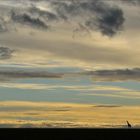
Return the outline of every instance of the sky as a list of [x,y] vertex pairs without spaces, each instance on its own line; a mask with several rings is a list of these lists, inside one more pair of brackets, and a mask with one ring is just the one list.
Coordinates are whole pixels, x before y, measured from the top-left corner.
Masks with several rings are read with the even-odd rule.
[[62,126],[74,126],[78,125],[85,126],[110,126],[123,125],[126,119],[132,121],[134,125],[139,124],[140,86],[140,37],[140,0],[0,0],[0,106],[0,127],[5,127],[9,125],[18,127],[22,124],[24,128],[34,124],[37,126],[46,123],[53,127],[59,126],[58,122]]
[[63,68],[64,67],[80,69],[85,70],[108,69],[131,68],[140,67],[140,41],[139,43],[140,35],[140,0],[68,0],[59,0],[61,1],[53,0],[0,0],[0,62],[1,66],[9,66],[13,65],[27,67]]

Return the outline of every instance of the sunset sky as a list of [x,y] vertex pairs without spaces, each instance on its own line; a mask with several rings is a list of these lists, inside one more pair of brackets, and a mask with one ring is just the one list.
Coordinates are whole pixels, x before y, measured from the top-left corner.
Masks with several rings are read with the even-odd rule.
[[60,126],[84,126],[117,127],[124,126],[126,118],[140,127],[139,111],[140,109],[140,23],[140,0],[0,0],[0,127],[13,126],[20,127],[21,123],[25,127],[31,127],[33,124],[37,126],[47,121],[48,125],[53,127]]
[[84,0],[80,1],[76,0],[63,0],[59,1],[55,0],[0,0],[0,45],[5,48],[0,48],[0,63],[5,65],[18,64],[25,66],[54,67],[68,67],[93,70],[98,69],[132,68],[140,66],[140,50],[139,46],[140,32],[140,9],[139,0]]

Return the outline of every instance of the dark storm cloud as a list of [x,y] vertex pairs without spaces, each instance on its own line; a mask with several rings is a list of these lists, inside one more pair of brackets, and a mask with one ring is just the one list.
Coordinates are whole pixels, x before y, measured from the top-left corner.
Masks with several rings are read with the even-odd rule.
[[0,47],[0,59],[8,59],[12,57],[12,53],[15,51],[7,47]]
[[12,20],[15,22],[22,23],[20,24],[25,24],[35,27],[48,29],[48,25],[47,24],[44,20],[39,17],[34,17],[31,15],[29,14],[31,13],[25,13],[27,12],[23,13],[25,12],[21,13],[20,13],[12,11],[11,16]]

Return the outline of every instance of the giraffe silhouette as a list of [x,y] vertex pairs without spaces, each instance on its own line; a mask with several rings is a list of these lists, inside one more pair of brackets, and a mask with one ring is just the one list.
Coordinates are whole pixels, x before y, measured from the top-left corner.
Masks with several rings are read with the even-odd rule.
[[126,120],[128,128],[131,128],[132,127],[130,123],[127,121]]

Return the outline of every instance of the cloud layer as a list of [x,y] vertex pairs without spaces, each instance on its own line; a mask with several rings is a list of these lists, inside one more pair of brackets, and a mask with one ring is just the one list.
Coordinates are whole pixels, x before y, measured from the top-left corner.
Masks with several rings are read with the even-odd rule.
[[38,70],[40,71],[36,71],[32,70],[34,71],[26,70],[18,70],[20,71],[16,70],[3,70],[5,71],[1,70],[0,71],[0,78],[8,79],[6,78],[10,79],[11,78],[61,78],[63,74],[59,74],[58,72],[58,74],[46,72],[47,71],[42,71]]
[[[11,17],[10,17],[13,22],[17,22],[24,25],[25,24],[35,27],[41,28],[48,29],[48,22],[51,27],[54,24],[50,22],[56,21],[59,22],[63,21],[68,22],[66,21],[73,23],[73,22],[78,25],[81,23],[83,27],[92,32],[93,31],[100,31],[103,35],[112,36],[122,29],[122,28],[124,21],[123,11],[118,7],[116,6],[111,6],[104,2],[99,0],[89,0],[85,1],[76,1],[78,2],[72,1],[43,1],[45,6],[49,6],[50,10],[44,8],[40,8],[39,4],[38,6],[39,1],[35,1],[38,2],[38,3],[27,3],[29,7],[23,6],[21,10],[19,7],[13,7],[13,6],[9,4],[11,6]],[[2,31],[6,31],[6,27],[4,27],[3,21],[0,21],[0,26]],[[25,5],[27,1],[25,1]]]
[[38,17],[32,17],[30,14],[26,13],[21,13],[23,14],[15,13],[13,10],[12,15],[11,17],[14,22],[18,22],[18,23],[30,25],[30,26],[40,28],[47,29],[48,27],[49,26],[45,23],[46,22],[42,20]]
[[7,59],[11,58],[14,51],[14,50],[7,47],[5,47],[1,46],[0,49],[0,59]]
[[[5,59],[5,63],[25,63],[35,64],[39,63],[46,64],[50,63],[50,61],[57,61],[59,64],[62,63],[66,65],[71,65],[83,67],[87,66],[94,69],[96,66],[103,67],[138,67],[140,66],[139,57],[139,51],[140,53],[139,44],[139,29],[140,23],[139,16],[138,11],[139,13],[138,3],[136,7],[128,1],[122,2],[124,0],[117,1],[109,0],[111,1],[97,0],[86,0],[81,1],[73,0],[68,1],[68,0],[59,1],[55,0],[34,0],[8,1],[0,0],[0,43],[11,48],[15,49],[14,57],[9,57],[9,60]],[[1,63],[4,63],[2,60]]]
[[134,80],[138,80],[139,82],[140,78],[140,70],[139,68],[136,68],[132,69],[126,69],[110,70],[104,70],[90,71],[84,72],[84,74],[91,75],[92,75],[94,80],[101,81],[125,81]]

